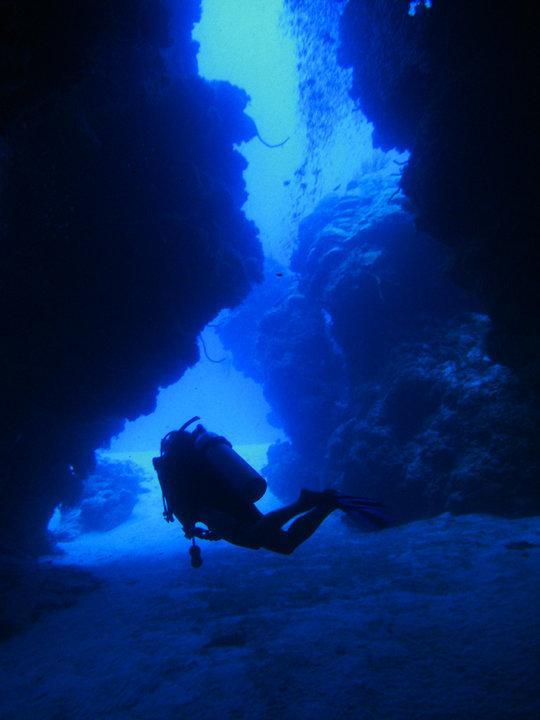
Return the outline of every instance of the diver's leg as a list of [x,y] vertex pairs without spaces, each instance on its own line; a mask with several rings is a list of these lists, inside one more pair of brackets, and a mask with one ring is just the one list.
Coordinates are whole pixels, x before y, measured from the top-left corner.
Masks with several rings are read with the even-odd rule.
[[294,503],[289,505],[267,513],[258,521],[257,525],[263,532],[266,530],[279,529],[293,518],[300,514],[305,512],[310,509],[305,507],[299,500]]
[[322,505],[326,508],[328,505],[333,503],[333,495],[329,498],[324,493],[306,490],[302,490],[298,499],[295,503],[283,507],[265,514],[257,523],[257,529],[263,532],[275,530],[280,528],[292,519],[297,516]]
[[278,532],[261,543],[261,547],[276,552],[284,554],[291,554],[297,547],[308,539],[319,527],[322,523],[336,508],[329,505],[329,507],[317,507],[296,519],[288,530]]

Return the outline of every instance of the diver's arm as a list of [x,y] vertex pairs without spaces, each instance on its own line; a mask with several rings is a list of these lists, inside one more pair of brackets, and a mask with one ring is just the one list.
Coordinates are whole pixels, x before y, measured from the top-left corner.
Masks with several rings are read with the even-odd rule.
[[191,524],[187,523],[181,521],[182,527],[184,532],[184,536],[188,539],[191,539],[196,536],[196,527],[194,523]]
[[179,517],[184,532],[184,536],[188,539],[197,538],[207,540],[218,540],[222,538],[215,532],[209,529],[200,527],[196,524],[199,519],[197,515],[193,514],[188,518],[187,516]]
[[182,526],[186,538],[191,539],[194,535],[194,529],[197,523],[200,519],[200,510],[199,505],[192,496],[177,492],[173,504],[173,511],[175,516]]

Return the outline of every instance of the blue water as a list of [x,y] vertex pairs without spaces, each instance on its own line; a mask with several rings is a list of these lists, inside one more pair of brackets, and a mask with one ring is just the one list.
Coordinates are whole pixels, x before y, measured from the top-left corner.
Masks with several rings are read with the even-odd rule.
[[[173,385],[160,391],[154,413],[131,422],[99,455],[109,462],[133,461],[141,474],[141,494],[129,519],[106,532],[75,532],[78,510],[53,516],[51,530],[74,535],[58,544],[63,555],[44,559],[44,564],[60,568],[73,563],[95,573],[102,585],[70,605],[61,582],[40,589],[39,622],[2,646],[0,715],[8,720],[172,719],[281,720],[536,720],[540,713],[537,689],[540,522],[536,517],[513,520],[477,515],[454,517],[448,513],[376,534],[359,534],[334,515],[292,559],[217,543],[204,547],[205,564],[198,573],[189,568],[185,541],[178,523],[163,523],[161,497],[151,463],[163,435],[197,413],[210,429],[227,436],[258,472],[265,466],[267,447],[285,433],[269,421],[270,407],[259,385],[235,369],[232,358],[210,325],[200,336],[201,360]],[[251,97],[248,111],[266,142],[286,144],[272,150],[256,138],[238,148],[248,161],[246,214],[258,225],[265,254],[286,265],[295,246],[298,224],[330,192],[341,194],[351,182],[362,217],[352,213],[340,228],[350,235],[398,210],[400,167],[406,155],[374,149],[371,126],[348,98],[350,75],[326,58],[324,49],[316,80],[329,93],[310,109],[302,53],[283,0],[204,0],[202,20],[193,33],[200,44],[199,71],[208,80],[226,80],[245,89]],[[304,31],[315,35],[321,17],[336,23],[336,7],[327,0],[312,0]],[[259,506],[264,512],[277,507],[278,500],[269,492]]]
[[[318,83],[328,95],[326,104],[319,101],[322,109],[310,115],[302,100],[299,84],[306,79],[298,70],[299,50],[283,0],[204,0],[201,22],[194,28],[193,36],[199,43],[198,63],[200,75],[209,80],[225,80],[244,89],[251,96],[247,112],[254,120],[263,139],[270,144],[288,140],[282,147],[269,148],[256,138],[238,148],[249,163],[244,175],[248,194],[244,211],[258,226],[265,254],[287,265],[296,242],[299,220],[313,211],[319,201],[334,189],[343,192],[351,179],[360,182],[372,207],[374,197],[380,197],[379,211],[382,215],[395,209],[386,200],[396,193],[399,177],[398,164],[408,155],[395,152],[384,153],[373,147],[371,126],[349,98],[350,72],[338,66],[333,49],[316,69]],[[193,415],[200,415],[208,425],[237,443],[270,443],[283,436],[283,432],[266,421],[270,410],[257,384],[234,369],[230,354],[226,352],[211,327],[202,336],[209,356],[218,363],[209,360],[201,343],[201,361],[175,384],[159,393],[155,413],[127,424],[124,433],[112,440],[110,450],[114,452],[133,452],[158,448],[161,437]],[[324,3],[312,3],[309,18],[314,30],[324,19]]]

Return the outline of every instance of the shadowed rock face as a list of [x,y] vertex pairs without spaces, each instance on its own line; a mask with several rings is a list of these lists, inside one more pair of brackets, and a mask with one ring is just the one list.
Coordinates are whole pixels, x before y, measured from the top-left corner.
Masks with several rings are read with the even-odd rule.
[[48,527],[54,541],[65,542],[73,540],[82,533],[95,531],[102,532],[111,530],[129,520],[141,494],[146,494],[150,490],[144,483],[148,478],[143,469],[131,461],[119,461],[98,457],[96,469],[84,482],[80,503],[71,507],[63,505]]
[[[220,309],[238,304],[261,274],[262,255],[255,228],[240,211],[245,195],[242,173],[245,163],[232,144],[254,136],[253,123],[243,113],[248,96],[225,83],[208,83],[196,77],[195,45],[189,35],[200,8],[196,0],[176,4],[171,27],[165,3],[134,0],[117,2],[81,0],[38,2],[3,2],[0,12],[0,39],[3,48],[0,114],[2,262],[2,397],[0,457],[0,543],[39,551],[45,546],[45,525],[56,503],[76,500],[82,480],[94,468],[94,450],[120,430],[124,419],[152,411],[157,388],[172,383],[198,359],[196,336]],[[161,52],[165,49],[173,73],[166,71]]]
[[430,10],[420,4],[414,17],[408,15],[409,0],[349,0],[343,16],[341,61],[353,69],[353,94],[365,114],[375,125],[375,139],[384,147],[408,148],[413,153],[403,175],[402,187],[411,201],[417,225],[455,249],[453,276],[483,300],[493,322],[488,338],[489,351],[496,359],[515,368],[531,387],[537,391],[539,343],[537,312],[540,291],[537,280],[539,261],[538,227],[540,222],[536,189],[539,160],[537,129],[538,84],[536,80],[538,60],[534,6],[522,3],[515,7],[487,0],[435,2]]
[[[298,246],[291,265],[297,274],[297,286],[285,299],[277,300],[262,318],[252,317],[251,324],[258,329],[256,353],[266,395],[291,441],[271,446],[266,473],[271,489],[286,499],[292,499],[301,487],[333,486],[351,493],[381,498],[397,520],[410,520],[450,511],[458,513],[487,512],[512,516],[540,513],[537,479],[539,468],[536,428],[540,418],[525,389],[511,370],[495,362],[486,352],[486,338],[491,323],[476,302],[446,277],[450,253],[444,246],[415,229],[412,216],[395,205],[381,213],[377,197],[366,198],[360,184],[344,196],[328,198],[300,227]],[[247,307],[229,324],[228,343],[240,356],[245,352],[244,339],[250,320]]]

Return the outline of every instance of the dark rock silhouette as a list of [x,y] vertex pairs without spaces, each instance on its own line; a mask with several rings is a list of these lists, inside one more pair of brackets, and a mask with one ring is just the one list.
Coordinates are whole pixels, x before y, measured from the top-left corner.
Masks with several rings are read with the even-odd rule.
[[140,494],[148,492],[147,488],[143,483],[147,478],[143,470],[133,462],[109,460],[99,456],[95,471],[84,481],[80,501],[73,506],[61,505],[58,522],[51,529],[54,540],[63,541],[74,540],[81,532],[98,531],[108,531],[128,520],[131,516]]
[[[514,516],[540,512],[537,481],[539,467],[536,434],[539,416],[524,387],[512,371],[490,358],[485,348],[490,321],[475,301],[448,279],[446,271],[450,253],[444,246],[415,229],[412,217],[395,206],[381,216],[377,199],[364,197],[361,182],[341,198],[331,197],[301,224],[298,246],[291,265],[298,278],[296,290],[257,321],[259,336],[256,346],[258,367],[263,369],[265,394],[291,440],[271,446],[266,474],[271,490],[290,500],[300,487],[333,486],[352,494],[361,494],[384,500],[397,520],[409,520],[449,511],[458,513],[485,512]],[[236,353],[244,354],[243,331],[236,336]],[[238,328],[247,326],[249,310],[238,310],[245,315]]]
[[539,151],[537,127],[538,85],[537,81],[538,51],[534,6],[523,4],[511,8],[484,0],[432,3],[431,9],[418,2],[415,15],[409,16],[409,0],[350,0],[344,11],[341,28],[341,63],[353,67],[353,95],[375,127],[375,139],[383,147],[409,148],[412,156],[403,173],[402,188],[411,201],[418,227],[454,248],[453,276],[482,299],[493,323],[488,335],[488,348],[493,357],[517,370],[533,390],[539,391],[537,311],[539,300],[538,268],[539,264],[537,174]]
[[199,357],[195,337],[220,309],[238,304],[262,273],[262,255],[255,228],[240,211],[245,195],[242,173],[245,162],[232,145],[255,135],[254,123],[242,113],[248,96],[225,83],[208,83],[194,76],[196,47],[189,35],[200,8],[196,0],[176,4],[171,28],[165,2],[61,0],[41,4],[30,1],[3,3],[0,12],[0,37],[3,49],[0,124],[1,149],[1,218],[4,247],[2,274],[2,401],[0,455],[0,544],[37,551],[47,548],[45,528],[55,504],[76,501],[83,479],[94,468],[94,451],[120,430],[124,419],[152,411],[157,388],[174,382]]
[[104,531],[109,530],[121,524],[131,517],[132,512],[138,500],[138,495],[147,490],[140,485],[145,476],[144,472],[132,462],[114,462],[99,460],[96,470],[84,483],[84,494],[80,506],[80,525],[82,531]]

